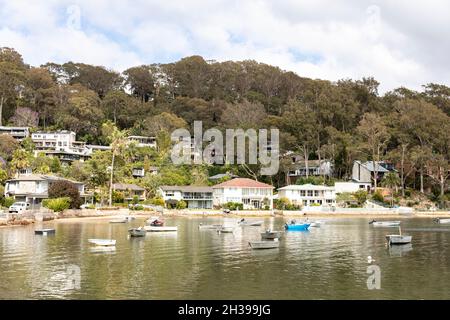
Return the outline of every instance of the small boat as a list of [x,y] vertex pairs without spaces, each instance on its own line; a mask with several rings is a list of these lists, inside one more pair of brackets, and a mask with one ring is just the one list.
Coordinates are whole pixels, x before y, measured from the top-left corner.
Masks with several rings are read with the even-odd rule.
[[450,223],[450,219],[448,218],[438,218],[434,219],[435,222],[441,224],[448,224]]
[[175,226],[146,226],[144,227],[147,232],[177,232],[177,227]]
[[164,220],[154,219],[149,219],[148,221],[147,219],[147,224],[151,226],[157,226],[159,227],[164,226]]
[[138,227],[140,228],[132,228],[128,230],[129,233],[131,237],[143,237],[145,236],[147,231],[142,227]]
[[310,227],[320,227],[322,223],[318,221],[312,221],[308,223],[310,224]]
[[97,246],[115,246],[116,244],[116,240],[110,239],[88,239],[88,242]]
[[249,244],[252,249],[268,249],[279,248],[279,240],[278,242],[276,238],[274,241],[250,241]]
[[389,245],[398,245],[407,244],[411,243],[412,239],[412,236],[408,235],[402,235],[400,226],[399,228],[399,234],[390,235],[386,235],[386,239],[387,239]]
[[241,220],[237,223],[242,226],[261,226],[263,223],[263,221],[248,221],[244,219]]
[[132,221],[136,219],[136,217],[134,216],[125,216],[124,219],[128,221]]
[[282,232],[280,231],[276,231],[266,230],[265,232],[261,233],[261,236],[262,240],[269,240],[280,239],[282,236]]
[[56,230],[54,229],[36,229],[35,232],[36,235],[42,235],[55,234]]
[[123,223],[127,223],[128,221],[128,220],[124,218],[119,218],[121,219],[114,219],[109,221],[109,223],[114,224]]
[[377,221],[373,220],[368,224],[373,224],[373,226],[380,227],[395,227],[400,225],[401,221]]
[[235,229],[235,227],[227,226],[219,226],[221,227],[217,228],[217,232],[222,233],[233,233]]
[[201,222],[198,227],[200,231],[201,230],[215,230],[221,227],[223,226],[218,224],[207,225],[203,225]]
[[310,223],[304,223],[298,224],[294,221],[296,220],[292,220],[290,224],[286,223],[285,225],[285,229],[289,231],[307,231],[310,226]]

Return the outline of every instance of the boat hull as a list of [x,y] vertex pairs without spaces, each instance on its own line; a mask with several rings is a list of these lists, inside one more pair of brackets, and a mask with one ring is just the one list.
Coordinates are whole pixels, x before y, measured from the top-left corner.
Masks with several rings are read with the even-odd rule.
[[263,240],[267,240],[280,239],[282,236],[282,232],[280,231],[276,231],[272,232],[267,232],[261,233],[261,239]]
[[125,223],[129,220],[125,219],[119,219],[115,220],[110,220],[109,223],[114,224],[120,224]]
[[143,237],[145,236],[147,231],[144,229],[130,229],[129,232],[130,236],[133,237]]
[[279,248],[279,242],[277,241],[250,241],[249,244],[249,246],[253,249],[259,250],[266,249],[272,249]]
[[242,221],[244,222],[239,222],[239,225],[242,226],[260,226],[265,222],[261,221],[253,221],[255,222],[249,221]]
[[285,225],[285,229],[288,231],[307,231],[310,226],[309,222],[308,224],[287,224]]
[[400,225],[402,223],[399,221],[380,221],[376,222],[373,222],[373,226],[378,227],[396,227]]
[[171,227],[165,226],[167,227],[161,226],[146,226],[145,229],[148,232],[177,232],[177,227]]
[[115,246],[116,244],[116,240],[108,239],[88,239],[88,242],[97,246]]
[[407,244],[411,243],[412,239],[412,236],[406,235],[387,235],[386,238],[390,246],[391,245],[396,245]]
[[38,235],[42,235],[55,234],[56,230],[54,229],[37,229],[39,230],[35,230],[35,234]]
[[199,225],[199,229],[202,230],[218,230],[216,229],[221,228],[221,225]]
[[443,224],[450,224],[450,219],[442,219],[438,218],[437,221],[438,223]]
[[222,233],[233,233],[235,228],[233,227],[223,227],[223,226],[219,228],[218,227],[217,232]]

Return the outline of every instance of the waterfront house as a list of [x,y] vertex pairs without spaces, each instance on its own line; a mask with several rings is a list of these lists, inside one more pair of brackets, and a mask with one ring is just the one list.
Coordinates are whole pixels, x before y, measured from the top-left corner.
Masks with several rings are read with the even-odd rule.
[[377,172],[377,182],[380,182],[385,174],[392,171],[396,172],[396,171],[392,164],[384,161],[366,161],[368,162],[355,161],[353,165],[352,174],[352,180],[356,182],[363,183],[370,183],[372,187],[374,184],[374,176],[376,170]]
[[335,182],[335,186],[334,184],[336,194],[345,193],[352,193],[356,192],[360,190],[370,191],[371,186],[371,182],[363,182],[349,181],[347,182]]
[[126,139],[131,142],[135,142],[136,143],[138,147],[147,147],[156,148],[157,146],[156,137],[136,136],[130,136]]
[[213,202],[215,206],[222,206],[229,202],[242,203],[245,210],[246,209],[264,209],[267,205],[271,210],[273,207],[273,186],[247,178],[236,178],[219,184],[212,187],[213,191],[214,200]]
[[182,200],[187,203],[187,208],[192,209],[212,209],[213,205],[213,189],[208,186],[161,186],[159,189],[159,193],[163,198],[165,203],[169,203],[171,202],[175,203]]
[[29,128],[27,127],[14,127],[4,126],[0,126],[0,135],[3,134],[9,135],[13,137],[15,139],[19,141],[21,141],[26,138],[29,137]]
[[[142,167],[137,167],[132,169],[132,176],[135,178],[142,178],[145,176],[146,170]],[[160,168],[152,166],[148,168],[148,173],[152,174],[150,175],[155,175],[158,173],[159,169]]]
[[333,172],[333,166],[330,160],[309,160],[308,163],[308,168],[307,168],[303,157],[293,154],[289,155],[291,162],[288,166],[287,177],[289,183],[295,183],[296,180],[302,177],[311,176],[332,176]]
[[334,187],[319,185],[305,184],[303,185],[289,185],[278,189],[278,198],[287,198],[291,203],[295,205],[310,206],[335,206],[336,202],[336,193]]
[[138,186],[133,184],[117,183],[113,184],[113,190],[117,192],[121,192],[124,196],[124,200],[128,201],[132,201],[135,197],[137,197],[139,201],[145,201],[146,199],[146,193],[144,188]]
[[6,181],[5,190],[5,197],[12,197],[17,201],[23,201],[31,204],[31,208],[40,208],[42,200],[49,198],[48,191],[51,184],[56,181],[69,181],[76,185],[79,191],[81,198],[83,198],[86,203],[92,200],[92,195],[85,191],[85,185],[80,182],[71,181],[57,176],[36,174],[23,174],[14,179],[8,180]]

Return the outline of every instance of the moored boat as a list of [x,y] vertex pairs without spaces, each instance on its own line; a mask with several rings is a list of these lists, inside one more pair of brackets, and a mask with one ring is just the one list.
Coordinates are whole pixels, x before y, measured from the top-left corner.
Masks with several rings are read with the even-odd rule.
[[450,224],[450,218],[436,218],[434,221],[440,224]]
[[54,229],[36,229],[35,232],[36,235],[42,235],[55,234],[56,230]]
[[252,249],[268,249],[279,248],[279,240],[278,242],[276,238],[275,241],[250,241],[249,244]]
[[219,226],[221,227],[217,228],[217,232],[222,233],[233,233],[235,229],[235,227],[227,226]]
[[146,226],[144,227],[147,232],[177,232],[177,226]]
[[151,226],[157,227],[161,227],[164,226],[164,220],[156,219],[152,220],[148,219],[150,220],[147,220],[147,224]]
[[248,221],[244,219],[241,219],[238,223],[239,225],[244,226],[261,226],[263,223],[263,221]]
[[401,221],[377,221],[373,220],[368,224],[373,224],[373,226],[380,227],[396,227],[400,225],[401,223]]
[[116,244],[116,240],[112,239],[88,239],[88,242],[97,246],[115,246]]
[[412,236],[408,235],[403,235],[401,231],[401,227],[399,225],[399,234],[386,235],[386,238],[388,242],[388,245],[400,245],[407,244],[411,243],[412,239]]
[[261,236],[262,240],[267,240],[280,239],[282,236],[282,232],[280,231],[276,231],[266,230],[265,232],[261,233]]
[[285,225],[285,229],[289,231],[307,231],[310,226],[310,223],[303,223],[297,224],[294,220],[289,223],[290,224],[286,223]]
[[222,225],[216,224],[207,225],[203,225],[201,222],[198,227],[201,230],[215,230],[221,227],[222,227]]
[[128,230],[131,237],[143,237],[145,236],[147,231],[142,227],[138,227],[140,228],[132,228]]

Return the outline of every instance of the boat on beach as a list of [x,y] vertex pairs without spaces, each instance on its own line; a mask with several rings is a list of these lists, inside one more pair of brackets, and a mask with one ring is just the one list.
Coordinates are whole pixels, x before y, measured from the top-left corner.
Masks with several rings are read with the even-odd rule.
[[251,241],[249,242],[249,246],[253,249],[268,249],[279,248],[279,242],[276,238],[274,241]]
[[145,226],[144,229],[148,232],[177,232],[177,226]]
[[244,219],[242,219],[237,223],[241,226],[261,226],[263,223],[263,221],[248,221],[243,218]]
[[282,231],[276,231],[266,230],[265,232],[261,233],[261,236],[262,240],[269,240],[280,239],[282,236]]
[[450,224],[450,218],[438,218],[434,219],[435,222],[441,224]]
[[112,224],[126,223],[129,221],[125,218],[119,218],[117,219],[113,219],[108,222]]
[[116,240],[112,239],[88,239],[88,242],[97,246],[115,246],[116,244]]
[[289,224],[287,222],[285,225],[285,229],[288,231],[307,231],[310,226],[310,223],[301,223],[299,224],[294,221],[296,220],[292,220]]
[[130,236],[133,237],[144,237],[146,235],[147,231],[142,227],[138,227],[140,228],[132,228],[128,230]]
[[395,227],[400,225],[401,223],[401,221],[378,221],[372,220],[372,221],[368,223],[371,224],[376,227]]
[[42,235],[55,234],[56,230],[54,229],[36,229],[35,232],[36,235]]

